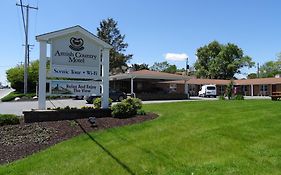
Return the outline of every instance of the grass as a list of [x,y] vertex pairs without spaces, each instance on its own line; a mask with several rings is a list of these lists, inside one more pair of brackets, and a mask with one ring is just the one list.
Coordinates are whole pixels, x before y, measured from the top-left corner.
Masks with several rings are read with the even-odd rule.
[[25,97],[30,99],[37,94],[33,93],[29,93],[25,94],[18,92],[14,91],[10,93],[1,99],[2,102],[6,102],[14,100],[16,97],[20,97],[21,99],[21,97]]
[[281,174],[281,122],[280,103],[267,100],[246,100],[242,101],[214,101],[186,102],[145,105],[146,111],[155,111],[161,116],[154,120],[139,124],[97,132],[82,135],[56,145],[46,150],[10,164],[0,166],[0,174],[32,175],[37,174],[43,175],[92,174],[163,174],[167,175],[204,174],[215,174],[219,175],[230,174],[262,174]]

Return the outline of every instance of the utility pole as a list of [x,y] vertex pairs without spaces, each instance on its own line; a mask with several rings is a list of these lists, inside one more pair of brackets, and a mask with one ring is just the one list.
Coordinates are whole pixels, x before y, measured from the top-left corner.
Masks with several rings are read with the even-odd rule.
[[[20,6],[21,8],[25,8],[26,10],[26,21],[24,21],[24,16],[23,17],[24,28],[25,36],[25,53],[24,70],[24,94],[28,93],[27,92],[28,72],[28,67],[29,53],[29,49],[28,32],[28,28],[29,22],[28,24],[29,16],[29,9],[33,9],[38,10],[38,7],[34,7],[27,5],[23,5],[22,2],[20,1],[21,2],[19,5],[17,2],[16,6]],[[25,15],[23,14],[22,12],[22,15]]]
[[189,70],[188,57],[186,59],[186,75],[188,75]]
[[258,62],[257,64],[257,78],[261,77],[260,76],[260,67]]

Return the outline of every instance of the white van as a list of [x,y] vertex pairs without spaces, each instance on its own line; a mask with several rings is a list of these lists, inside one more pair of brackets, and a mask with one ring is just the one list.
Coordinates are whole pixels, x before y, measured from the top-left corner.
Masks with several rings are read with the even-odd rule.
[[217,94],[216,87],[215,85],[203,85],[200,90],[199,92],[199,96],[202,97],[212,97],[216,98]]

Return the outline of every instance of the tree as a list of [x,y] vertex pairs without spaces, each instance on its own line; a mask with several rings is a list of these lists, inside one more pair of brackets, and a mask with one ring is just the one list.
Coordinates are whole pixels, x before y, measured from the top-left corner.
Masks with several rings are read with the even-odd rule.
[[281,59],[280,55],[279,55],[277,60],[275,61],[269,61],[263,64],[260,68],[260,77],[264,78],[269,77],[273,77],[278,74],[281,74]]
[[[24,66],[22,65],[18,65],[18,66],[11,68],[6,71],[7,79],[11,84],[11,87],[17,91],[18,92],[23,92],[24,80]],[[31,92],[35,92],[36,88],[36,85],[38,81],[39,69],[39,60],[38,60],[31,62],[31,65],[29,66],[28,75],[28,91]]]
[[251,73],[247,75],[247,79],[253,79],[257,78],[257,74],[255,73]]
[[176,65],[171,65],[166,61],[162,62],[156,62],[153,64],[154,65],[150,67],[150,70],[162,72],[171,73],[176,73],[177,69]]
[[232,97],[233,95],[233,93],[234,83],[232,79],[231,82],[227,85],[226,90],[226,94],[228,98],[229,101]]
[[111,74],[114,74],[124,72],[128,66],[127,63],[132,57],[132,54],[127,54],[129,55],[124,54],[128,45],[124,40],[126,36],[121,34],[119,29],[118,28],[118,24],[114,19],[110,18],[101,21],[98,29],[97,27],[97,36],[101,39],[109,44],[114,47],[110,50],[110,58],[109,69]]
[[236,73],[241,73],[240,69],[244,67],[250,67],[254,66],[254,63],[250,57],[244,55],[243,50],[236,45],[231,43],[225,45],[221,44],[216,41],[214,41],[198,49],[196,54],[198,58],[194,66],[196,70],[196,76],[200,78],[225,79],[232,79]]
[[131,67],[134,71],[143,70],[149,70],[149,65],[147,64],[142,63],[144,64],[132,64]]

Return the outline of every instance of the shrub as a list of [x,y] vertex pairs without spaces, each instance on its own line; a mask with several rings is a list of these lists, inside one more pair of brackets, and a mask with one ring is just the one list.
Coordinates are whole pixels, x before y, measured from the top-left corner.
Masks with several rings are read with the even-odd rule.
[[137,111],[141,109],[142,107],[142,103],[140,99],[136,98],[128,98],[117,104],[111,107],[112,111],[112,116],[115,117],[120,118],[124,118],[131,117],[137,114]]
[[[101,107],[101,98],[99,97],[97,98],[93,101],[94,108],[96,109],[100,109]],[[109,98],[109,105],[113,104],[112,103],[112,99]]]
[[94,107],[90,106],[82,106],[81,109],[84,110],[90,109],[94,109]]
[[219,100],[225,100],[225,98],[222,94],[220,97],[219,95]]
[[234,100],[244,100],[244,96],[242,95],[235,95],[234,98]]
[[19,98],[24,97],[25,97],[29,99],[30,99],[37,94],[33,93],[31,93],[25,94],[17,92],[12,92],[10,93],[1,99],[2,102],[6,102],[14,100],[16,97],[21,97]]
[[12,125],[19,124],[20,122],[19,117],[15,115],[11,114],[0,114],[0,126],[7,125]]
[[145,110],[141,109],[140,109],[138,110],[137,111],[137,115],[146,115],[146,114]]

